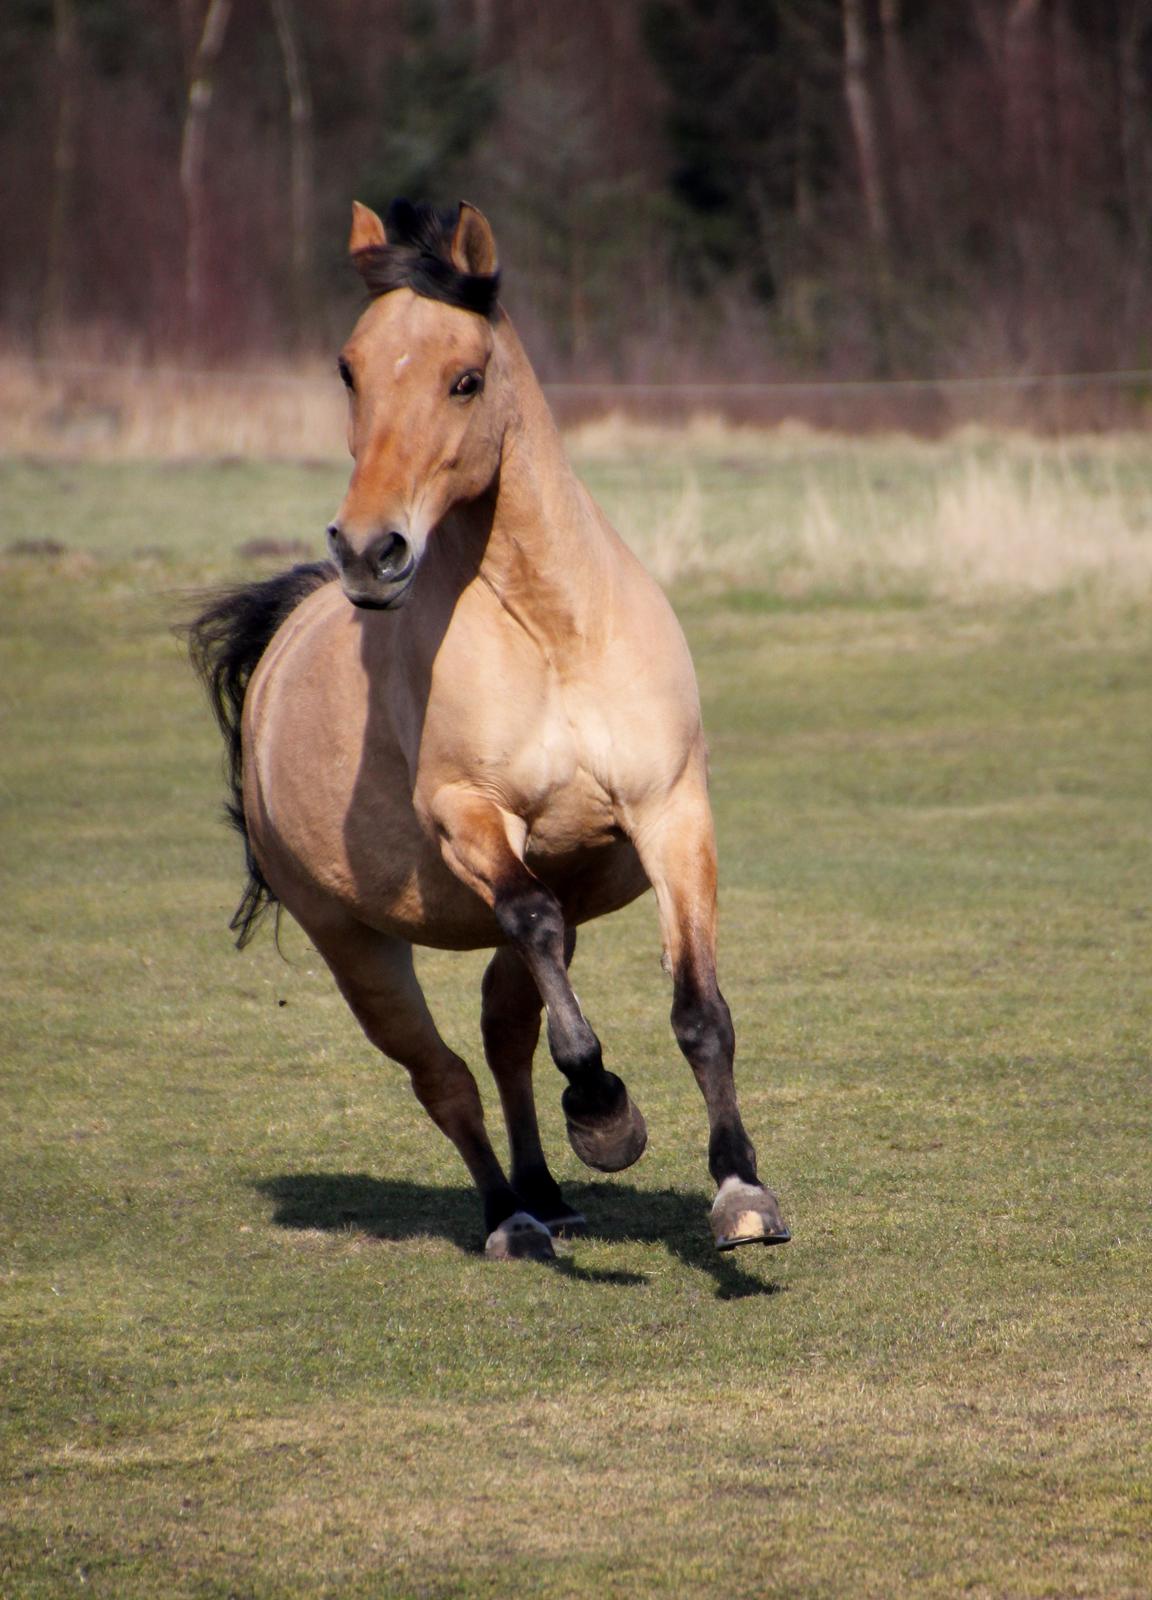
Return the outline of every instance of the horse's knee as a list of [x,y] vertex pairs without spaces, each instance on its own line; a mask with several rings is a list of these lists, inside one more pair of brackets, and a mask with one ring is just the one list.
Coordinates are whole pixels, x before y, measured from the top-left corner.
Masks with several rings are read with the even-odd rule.
[[494,908],[497,921],[505,937],[513,947],[530,956],[554,957],[563,963],[565,956],[565,926],[562,910],[556,899],[544,886],[520,888],[506,896],[498,897]]
[[451,1055],[431,1068],[409,1069],[412,1085],[416,1098],[439,1128],[446,1132],[463,1124],[483,1123],[483,1109],[477,1084],[466,1064],[458,1057]]

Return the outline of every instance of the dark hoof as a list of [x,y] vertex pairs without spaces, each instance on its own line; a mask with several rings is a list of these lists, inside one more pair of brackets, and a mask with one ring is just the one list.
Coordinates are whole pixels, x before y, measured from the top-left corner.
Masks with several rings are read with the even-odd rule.
[[526,1212],[516,1212],[490,1233],[485,1245],[485,1254],[490,1258],[500,1260],[526,1259],[535,1260],[555,1260],[549,1229]]
[[569,1141],[576,1154],[587,1165],[601,1171],[616,1172],[633,1165],[643,1153],[647,1143],[646,1123],[639,1109],[631,1099],[622,1081],[611,1074],[605,1075],[616,1089],[615,1102],[608,1111],[588,1112],[578,1105],[572,1088],[566,1089],[562,1097]]
[[768,1189],[758,1184],[750,1184],[731,1176],[721,1184],[711,1211],[711,1223],[716,1247],[723,1252],[748,1244],[782,1244],[790,1241],[791,1235],[781,1216],[776,1196]]

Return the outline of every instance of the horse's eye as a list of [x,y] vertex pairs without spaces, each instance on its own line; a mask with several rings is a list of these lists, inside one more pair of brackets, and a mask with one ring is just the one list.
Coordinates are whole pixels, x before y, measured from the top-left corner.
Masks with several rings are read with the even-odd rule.
[[484,377],[479,371],[471,370],[461,375],[454,385],[451,392],[454,397],[471,398],[480,392],[484,385]]
[[355,386],[351,370],[346,360],[342,356],[338,361],[337,366],[339,374],[344,384],[350,393],[355,391]]

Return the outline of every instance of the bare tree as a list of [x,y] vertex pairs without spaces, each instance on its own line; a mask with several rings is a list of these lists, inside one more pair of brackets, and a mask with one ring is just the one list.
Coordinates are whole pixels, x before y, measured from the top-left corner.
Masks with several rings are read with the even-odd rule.
[[269,0],[282,57],[289,105],[290,129],[290,212],[293,327],[296,341],[300,342],[307,326],[312,284],[314,198],[313,107],[303,54],[300,46],[292,0]]
[[73,222],[78,108],[78,46],[75,15],[72,0],[53,0],[53,37],[56,73],[56,112],[53,145],[52,187],[41,318],[41,337],[48,340],[59,328],[65,319],[70,255],[70,234]]
[[1120,26],[1118,70],[1121,107],[1121,153],[1126,211],[1133,252],[1130,265],[1128,301],[1145,289],[1152,250],[1152,96],[1143,65],[1143,55],[1152,18],[1152,0],[1129,0]]
[[493,11],[492,0],[473,0],[472,15],[472,26],[478,52],[483,58],[487,54],[493,35]]
[[870,234],[880,257],[886,260],[890,238],[890,212],[884,179],[878,120],[871,79],[871,48],[863,0],[841,0],[843,31],[843,81],[859,168],[861,187]]
[[1051,186],[1050,146],[1044,100],[1041,28],[1044,0],[1012,0],[1004,24],[1003,49],[1008,153],[1013,181],[1018,193],[1033,192],[1047,193]]
[[904,32],[904,0],[880,0],[879,12],[883,45],[883,69],[886,145],[890,196],[896,214],[895,228],[898,233],[908,227],[914,202],[915,176],[925,155],[921,148],[922,130]]
[[223,46],[231,14],[231,0],[208,0],[190,73],[180,153],[179,175],[186,220],[185,262],[185,303],[189,334],[195,342],[203,332],[206,322],[207,299],[206,288],[207,196],[205,182],[207,126],[215,85],[215,71]]

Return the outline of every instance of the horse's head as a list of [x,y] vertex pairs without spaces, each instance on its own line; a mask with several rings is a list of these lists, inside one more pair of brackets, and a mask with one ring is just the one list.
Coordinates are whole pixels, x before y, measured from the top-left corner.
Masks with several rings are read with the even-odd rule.
[[348,598],[361,607],[389,608],[405,596],[432,532],[453,507],[484,495],[497,474],[508,413],[493,361],[498,273],[495,245],[489,224],[477,209],[462,203],[454,220],[399,200],[389,209],[387,225],[370,209],[355,203],[349,250],[373,297],[340,355],[339,370],[350,395],[349,445],[355,464],[343,503],[328,530],[329,547]]

